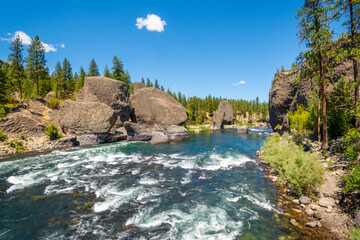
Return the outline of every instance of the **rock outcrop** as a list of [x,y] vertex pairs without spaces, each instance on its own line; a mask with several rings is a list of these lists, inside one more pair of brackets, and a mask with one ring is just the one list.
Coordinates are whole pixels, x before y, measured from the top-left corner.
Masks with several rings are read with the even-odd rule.
[[12,109],[10,113],[4,118],[0,120],[0,124],[2,131],[10,137],[18,137],[22,134],[27,137],[36,137],[45,135],[45,128],[50,125],[50,121],[49,112],[51,111],[46,105],[44,99],[32,99],[22,101],[17,107]]
[[169,126],[172,125],[182,125],[186,122],[188,114],[186,110],[176,99],[164,92],[156,88],[151,87],[147,87],[141,83],[134,83],[134,93],[130,97],[130,101],[131,105],[134,109],[137,122],[142,124],[149,125]]
[[114,110],[110,107],[104,103],[92,102],[77,102],[68,100],[60,105],[60,109],[58,111],[54,120],[65,134],[70,135],[100,134],[108,134],[110,130],[114,125],[116,120],[116,116]]
[[225,113],[224,118],[224,124],[227,125],[233,124],[234,118],[234,114],[232,105],[227,101],[222,101],[219,103],[218,110],[219,111],[223,111]]
[[103,103],[107,105],[113,109],[117,118],[116,127],[121,127],[124,122],[129,121],[129,118],[132,117],[133,111],[128,102],[128,90],[126,85],[124,82],[108,78],[102,77],[85,77],[84,85],[77,97],[77,102],[94,102]]
[[224,124],[227,125],[232,124],[234,119],[234,114],[232,106],[228,101],[221,101],[219,105],[217,110],[214,112],[213,113],[213,119],[210,124],[212,129],[216,130],[217,129],[222,129],[224,128]]
[[218,111],[213,112],[213,121],[212,119],[210,126],[211,124],[211,129],[217,130],[218,129],[223,129],[224,127],[224,122],[225,112],[217,110]]
[[[288,121],[286,115],[288,111],[295,111],[298,104],[299,105],[308,106],[308,102],[311,97],[311,89],[315,88],[313,79],[309,78],[300,80],[300,70],[295,70],[293,71],[280,71],[275,74],[269,95],[269,120],[272,128],[277,131],[283,132],[289,130]],[[348,81],[353,81],[353,64],[351,60],[341,60],[343,61],[333,63],[330,67],[332,70],[328,76],[326,76],[329,82],[325,90],[329,94],[333,88],[334,84],[342,77],[345,77]],[[335,44],[335,48],[347,43],[341,43],[339,44]]]

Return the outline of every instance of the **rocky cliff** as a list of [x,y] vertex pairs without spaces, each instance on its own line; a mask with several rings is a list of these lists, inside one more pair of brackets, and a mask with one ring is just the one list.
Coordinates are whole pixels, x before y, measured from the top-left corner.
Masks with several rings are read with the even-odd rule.
[[[287,116],[287,112],[296,110],[297,105],[302,105],[307,107],[312,94],[311,91],[317,88],[314,84],[314,79],[310,78],[306,78],[299,81],[300,77],[300,70],[296,70],[292,71],[280,71],[275,74],[269,95],[269,117],[271,126],[274,130],[287,131],[289,130],[289,126]],[[327,76],[328,84],[325,89],[329,93],[332,89],[334,85],[342,76],[351,81],[353,80],[353,69],[352,61],[348,60],[344,60],[331,66],[332,70]]]

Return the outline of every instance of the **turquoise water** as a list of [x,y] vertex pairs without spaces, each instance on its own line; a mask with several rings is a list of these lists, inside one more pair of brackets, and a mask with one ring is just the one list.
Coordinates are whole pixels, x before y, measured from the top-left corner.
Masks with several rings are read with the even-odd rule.
[[123,142],[84,148],[75,148],[55,151],[46,154],[2,159],[0,163],[0,199],[0,239],[252,239],[277,239],[295,230],[288,227],[284,228],[281,223],[282,209],[276,204],[277,194],[275,186],[263,176],[262,167],[255,160],[255,153],[262,145],[266,137],[263,133],[270,130],[253,130],[254,134],[244,135],[231,130],[213,132],[209,131],[202,132],[198,135],[191,135],[191,140],[187,142],[153,146],[142,142]]

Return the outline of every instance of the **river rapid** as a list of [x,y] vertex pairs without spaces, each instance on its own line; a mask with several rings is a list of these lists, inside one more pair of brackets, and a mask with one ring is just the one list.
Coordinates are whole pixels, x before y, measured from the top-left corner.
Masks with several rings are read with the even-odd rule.
[[288,222],[277,203],[278,195],[276,186],[264,176],[264,168],[255,159],[255,152],[261,148],[266,137],[264,133],[271,131],[252,129],[249,134],[238,134],[235,130],[213,131],[204,131],[197,135],[191,134],[191,141],[154,146],[143,142],[123,142],[87,147],[58,150],[48,153],[0,159],[0,217],[0,239],[280,239],[297,230],[284,222]]

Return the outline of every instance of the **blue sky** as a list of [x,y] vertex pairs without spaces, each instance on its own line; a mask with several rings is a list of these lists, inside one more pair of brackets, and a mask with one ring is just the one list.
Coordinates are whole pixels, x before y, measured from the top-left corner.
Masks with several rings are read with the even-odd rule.
[[[68,58],[74,70],[77,71],[81,65],[87,69],[91,59],[95,58],[102,74],[106,64],[110,69],[112,58],[115,54],[123,61],[134,82],[144,77],[156,78],[163,85],[174,91],[181,91],[187,96],[195,96],[203,97],[209,95],[231,98],[253,99],[258,97],[262,100],[268,101],[268,94],[275,71],[283,65],[288,69],[300,51],[299,41],[296,35],[298,22],[295,18],[296,10],[301,7],[302,1],[289,0],[275,1],[225,1],[190,1],[186,0],[168,1],[129,1],[17,1],[16,12],[7,9],[14,9],[13,2],[3,1],[0,13],[0,38],[9,38],[8,33],[13,34],[17,31],[22,31],[32,38],[37,34],[44,43],[50,44],[58,50],[46,53],[49,69],[53,70],[57,61],[62,61],[64,57]],[[154,14],[160,17],[166,24],[163,32],[149,31],[144,27],[140,30],[136,25],[138,17],[146,18],[148,14]],[[9,53],[9,42],[0,40],[0,59],[6,60]],[[233,85],[241,81],[247,84]],[[60,44],[66,45],[63,49]]]

